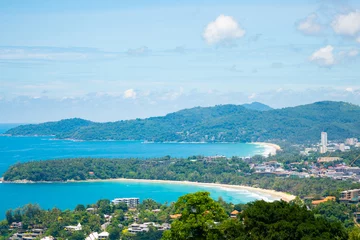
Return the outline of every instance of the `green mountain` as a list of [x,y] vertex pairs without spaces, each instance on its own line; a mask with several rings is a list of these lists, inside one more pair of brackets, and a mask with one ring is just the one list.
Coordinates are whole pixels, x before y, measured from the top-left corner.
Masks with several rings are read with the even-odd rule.
[[160,117],[103,123],[96,123],[80,119],[71,119],[34,125],[24,125],[9,130],[6,134],[17,135],[54,135],[59,138],[67,138],[87,140],[132,140],[163,141],[177,141],[198,142],[202,141],[213,142],[240,142],[286,140],[294,143],[311,142],[318,142],[321,130],[328,132],[329,140],[342,140],[348,137],[360,137],[360,107],[349,103],[325,101],[301,106],[263,111],[251,110],[239,105],[221,105],[213,107],[197,107],[183,110]]
[[269,106],[259,102],[253,102],[249,104],[244,104],[240,105],[248,109],[260,111],[266,111],[274,109]]

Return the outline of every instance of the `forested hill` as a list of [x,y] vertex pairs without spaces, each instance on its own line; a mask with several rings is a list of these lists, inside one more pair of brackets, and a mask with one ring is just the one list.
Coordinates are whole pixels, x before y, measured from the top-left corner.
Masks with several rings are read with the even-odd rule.
[[213,107],[197,107],[183,110],[160,117],[103,123],[96,123],[80,119],[71,119],[32,125],[23,125],[10,130],[5,134],[18,135],[54,135],[58,138],[67,138],[87,140],[135,140],[160,141],[215,142],[240,142],[286,140],[294,143],[309,142],[319,142],[321,131],[326,131],[330,140],[342,140],[349,137],[360,137],[360,107],[349,103],[325,101],[301,106],[263,111],[252,110],[240,105],[221,105]]

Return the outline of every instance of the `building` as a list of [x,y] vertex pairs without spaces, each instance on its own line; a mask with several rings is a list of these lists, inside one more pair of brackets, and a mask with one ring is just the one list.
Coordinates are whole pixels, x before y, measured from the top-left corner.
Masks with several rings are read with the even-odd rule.
[[317,160],[318,163],[322,163],[331,162],[342,160],[341,158],[337,157],[319,157]]
[[98,240],[104,239],[108,239],[109,235],[109,233],[104,231],[105,232],[102,232],[99,234],[96,232],[91,233],[88,237],[85,238],[85,240],[95,240],[100,239]]
[[327,139],[327,133],[325,132],[321,132],[321,140],[320,149],[320,153],[326,153],[327,151],[328,140]]
[[327,197],[321,200],[316,200],[312,201],[312,205],[316,205],[315,206],[328,201],[335,201],[336,199],[336,197],[332,196],[327,196]]
[[80,223],[79,222],[77,226],[66,226],[65,229],[69,231],[81,231],[82,229],[82,227]]
[[348,145],[352,146],[357,144],[358,143],[358,139],[356,138],[348,138],[345,140],[345,144]]
[[109,233],[104,231],[105,232],[101,232],[98,236],[98,238],[99,240],[102,239],[108,239],[109,235]]
[[352,190],[342,191],[340,195],[340,201],[343,202],[358,202],[359,200],[359,195],[360,189],[356,189]]
[[231,218],[237,218],[237,216],[239,213],[239,211],[235,210],[231,212],[230,215]]
[[162,231],[167,230],[171,228],[171,225],[167,223],[159,224],[157,224],[153,222],[146,222],[142,224],[140,224],[134,223],[130,225],[129,224],[128,232],[134,234],[136,234],[140,232],[148,232],[150,227],[151,226],[156,228],[157,230]]
[[96,232],[92,232],[89,236],[84,239],[87,240],[96,240],[100,237],[97,235],[100,235]]
[[345,144],[343,143],[342,142],[339,146],[339,150],[342,152],[346,151],[345,150]]
[[116,198],[111,202],[114,204],[120,204],[118,203],[122,202],[126,203],[128,207],[134,208],[137,207],[138,204],[139,206],[140,200],[139,198]]

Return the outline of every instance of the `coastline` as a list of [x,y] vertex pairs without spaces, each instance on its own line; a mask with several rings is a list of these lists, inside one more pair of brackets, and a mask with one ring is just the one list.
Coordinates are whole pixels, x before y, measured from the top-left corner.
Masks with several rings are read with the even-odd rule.
[[279,145],[271,143],[265,142],[252,142],[252,144],[260,145],[261,146],[265,147],[265,150],[262,155],[266,157],[270,156],[268,155],[275,156],[278,151],[282,151],[281,147]]
[[69,182],[120,182],[151,183],[174,184],[187,185],[207,187],[225,188],[229,189],[240,190],[245,190],[249,192],[257,193],[260,195],[267,195],[271,196],[271,198],[281,200],[288,202],[296,198],[296,196],[283,192],[267,189],[258,188],[242,185],[235,185],[215,183],[205,183],[199,182],[183,181],[161,180],[138,179],[114,178],[116,179],[99,179],[79,181],[66,181]]
[[87,183],[96,182],[118,182],[143,183],[166,184],[190,185],[195,186],[214,188],[230,189],[237,190],[247,191],[251,193],[255,193],[259,195],[266,195],[270,196],[273,200],[282,200],[288,202],[294,199],[297,197],[288,193],[281,192],[274,190],[259,188],[252,187],[243,185],[235,185],[215,183],[208,183],[185,181],[161,180],[139,179],[113,178],[115,179],[99,179],[79,180],[81,181],[75,180],[70,180],[63,182],[49,182],[41,181],[37,182],[25,180],[20,180],[12,182],[3,181],[3,183],[27,184],[46,183],[68,183],[89,182]]

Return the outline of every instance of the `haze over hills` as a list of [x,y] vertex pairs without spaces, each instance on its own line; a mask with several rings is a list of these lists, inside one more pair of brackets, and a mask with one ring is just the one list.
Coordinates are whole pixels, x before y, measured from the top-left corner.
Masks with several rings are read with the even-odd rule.
[[166,116],[104,123],[97,123],[77,118],[39,124],[23,125],[9,130],[5,134],[18,135],[54,135],[58,138],[67,138],[83,140],[142,140],[162,142],[167,141],[208,142],[246,142],[280,140],[286,140],[293,143],[308,142],[319,142],[320,131],[327,131],[330,140],[344,139],[348,137],[360,137],[360,106],[342,102],[323,101],[301,106],[261,111],[249,109],[244,106],[234,105],[222,105],[211,107],[197,107],[168,114]]

